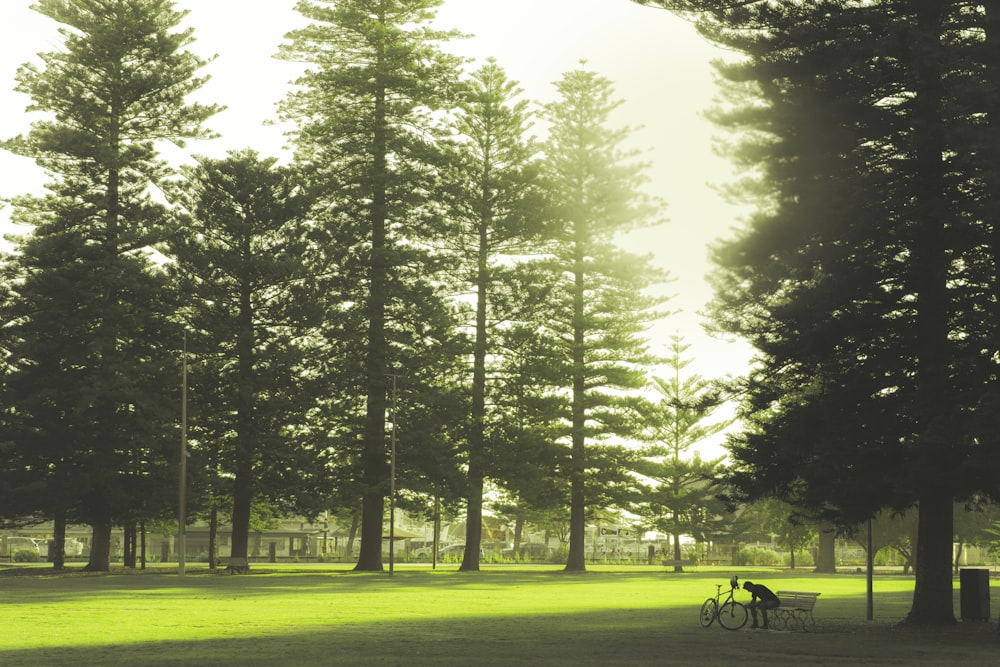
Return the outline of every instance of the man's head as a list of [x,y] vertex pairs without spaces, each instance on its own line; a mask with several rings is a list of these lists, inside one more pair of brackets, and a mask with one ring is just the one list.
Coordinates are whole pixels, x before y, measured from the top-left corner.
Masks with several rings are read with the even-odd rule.
[[754,584],[750,581],[744,581],[743,586],[744,590],[747,590]]

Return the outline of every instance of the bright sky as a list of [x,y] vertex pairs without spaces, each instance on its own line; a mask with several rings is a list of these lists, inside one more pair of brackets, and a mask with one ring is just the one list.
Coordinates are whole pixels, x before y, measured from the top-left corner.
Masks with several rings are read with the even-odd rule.
[[[667,288],[674,297],[670,305],[679,312],[656,326],[651,334],[655,345],[677,331],[690,343],[691,370],[710,378],[743,371],[749,355],[747,346],[706,337],[698,312],[712,295],[704,277],[709,268],[706,246],[738,225],[742,210],[726,203],[713,188],[733,178],[729,162],[713,153],[713,127],[702,116],[717,95],[710,61],[726,54],[702,40],[691,25],[661,9],[641,7],[628,0],[446,0],[438,15],[438,25],[474,35],[447,48],[478,60],[493,56],[512,79],[519,81],[529,100],[548,101],[555,97],[552,83],[584,59],[588,68],[610,79],[625,102],[614,122],[638,128],[631,140],[650,164],[650,192],[667,202],[667,224],[630,236],[627,249],[655,255],[656,262],[670,270],[674,280]],[[201,100],[224,104],[230,107],[208,123],[223,138],[187,147],[190,153],[221,157],[229,149],[252,147],[266,155],[280,155],[284,143],[281,128],[262,125],[275,117],[275,105],[283,96],[298,67],[272,58],[285,33],[301,24],[302,18],[293,8],[296,0],[176,0],[176,7],[191,10],[186,22],[195,29],[194,51],[204,57],[219,56],[204,72],[213,78],[198,95]],[[0,137],[6,138],[26,131],[31,117],[23,111],[29,99],[12,91],[16,67],[57,46],[55,25],[31,9],[32,0],[4,0],[0,15]],[[0,198],[37,189],[44,179],[31,162],[0,151]],[[10,233],[9,209],[0,211],[0,232]]]

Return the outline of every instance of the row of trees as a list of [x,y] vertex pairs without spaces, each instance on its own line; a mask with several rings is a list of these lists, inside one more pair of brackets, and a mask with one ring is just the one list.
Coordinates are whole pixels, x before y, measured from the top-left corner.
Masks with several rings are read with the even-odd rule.
[[[570,508],[569,569],[584,569],[584,525],[598,508],[642,502],[639,467],[662,482],[673,478],[615,440],[640,437],[651,422],[662,436],[669,420],[642,393],[654,362],[642,334],[662,303],[648,288],[665,277],[644,258],[621,253],[613,243],[618,232],[658,222],[659,204],[642,193],[643,165],[622,147],[629,129],[608,127],[617,101],[610,82],[581,66],[556,83],[558,99],[535,112],[495,61],[469,74],[441,45],[452,36],[428,26],[439,0],[303,1],[297,7],[309,25],[288,35],[278,56],[304,64],[293,92],[279,104],[279,116],[293,125],[289,166],[248,149],[173,170],[157,154],[162,142],[207,138],[206,122],[220,107],[190,103],[204,60],[187,50],[194,36],[168,0],[40,0],[35,9],[61,24],[61,47],[18,71],[18,87],[42,115],[28,134],[5,142],[4,148],[34,158],[51,176],[46,193],[18,198],[15,219],[33,228],[2,261],[0,386],[1,500],[7,522],[55,518],[57,543],[67,521],[95,527],[89,569],[108,569],[111,526],[124,524],[129,535],[173,513],[177,482],[181,367],[186,368],[192,504],[216,526],[221,513],[232,518],[232,556],[246,556],[251,519],[258,504],[310,516],[325,509],[360,508],[360,570],[382,570],[383,513],[389,485],[389,440],[395,441],[401,501],[415,508],[437,499],[467,505],[467,545],[480,543],[484,489],[492,484],[517,508]],[[687,420],[683,391],[673,388],[671,410]],[[536,118],[548,126],[545,142],[528,137]],[[478,570],[478,549],[468,547],[462,569]],[[665,466],[689,443],[680,435]],[[390,406],[387,385],[400,390]]]
[[953,623],[952,584],[953,503],[997,496],[1000,459],[997,416],[1000,349],[1000,187],[996,166],[1000,152],[1000,3],[955,0],[645,0],[695,18],[702,35],[742,56],[718,66],[726,101],[713,114],[718,124],[735,132],[727,150],[748,175],[732,192],[757,204],[745,230],[715,248],[717,294],[712,310],[719,329],[750,339],[758,351],[755,368],[742,387],[744,431],[731,441],[735,462],[730,479],[739,500],[773,495],[795,503],[805,514],[849,525],[864,521],[883,509],[919,508],[916,587],[909,619],[918,623]]

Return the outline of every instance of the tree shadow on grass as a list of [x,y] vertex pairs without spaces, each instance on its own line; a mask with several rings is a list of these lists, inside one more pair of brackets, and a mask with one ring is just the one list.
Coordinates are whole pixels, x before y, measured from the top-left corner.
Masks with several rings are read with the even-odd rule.
[[[732,632],[717,627],[701,628],[696,621],[697,610],[684,607],[657,609],[619,609],[601,612],[492,616],[454,614],[448,618],[398,620],[391,617],[353,621],[349,618],[305,630],[262,627],[249,636],[104,645],[8,650],[0,658],[0,663],[27,667],[65,665],[140,665],[154,667],[289,665],[347,665],[360,667],[477,665],[487,667],[517,665],[573,666],[606,665],[766,664],[772,662],[829,665],[890,665],[995,664],[998,647],[996,627],[993,623],[970,623],[946,630],[911,629],[896,623],[867,623],[842,619],[820,620],[815,632],[744,630]],[[231,615],[231,634],[249,634],[241,627],[245,619],[237,607]]]
[[197,592],[226,597],[237,595],[249,596],[284,595],[292,592],[306,596],[341,591],[345,593],[377,592],[381,590],[473,590],[478,587],[489,588],[500,578],[507,587],[530,586],[535,587],[564,586],[569,582],[587,583],[597,578],[607,581],[649,580],[649,572],[583,573],[565,573],[561,571],[485,571],[473,573],[418,570],[398,572],[391,576],[386,573],[357,573],[350,570],[300,570],[255,568],[248,574],[229,574],[224,571],[196,570],[183,577],[163,572],[151,573],[121,570],[105,573],[87,573],[77,568],[60,571],[34,569],[14,575],[0,575],[3,582],[3,596],[16,596],[20,589],[34,600],[51,603],[74,599],[82,595],[108,597],[158,591]]

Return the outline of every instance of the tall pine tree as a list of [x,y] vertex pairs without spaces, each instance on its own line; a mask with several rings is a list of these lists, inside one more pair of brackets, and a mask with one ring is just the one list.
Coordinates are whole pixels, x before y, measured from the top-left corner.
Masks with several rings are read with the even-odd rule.
[[459,289],[473,292],[474,330],[470,417],[467,435],[467,490],[466,547],[461,570],[478,571],[482,528],[482,503],[490,455],[486,450],[491,422],[501,421],[490,414],[487,397],[496,390],[488,378],[497,372],[487,362],[502,355],[498,330],[512,316],[505,296],[510,264],[531,251],[530,238],[538,235],[538,196],[532,144],[526,138],[531,119],[526,101],[517,99],[521,91],[492,60],[471,75],[459,103],[455,126],[460,139],[455,147],[454,168],[446,191],[455,231],[447,241],[460,262]]
[[[637,472],[656,482],[644,491],[645,502],[641,503],[639,512],[656,529],[673,536],[673,560],[681,561],[681,534],[691,535],[701,542],[708,537],[711,521],[724,515],[718,496],[717,480],[721,477],[722,458],[704,461],[696,451],[691,457],[687,453],[692,447],[721,432],[732,423],[732,419],[708,422],[721,403],[719,390],[698,374],[681,374],[692,361],[683,355],[689,347],[678,333],[671,338],[666,366],[673,374],[667,377],[653,377],[653,384],[660,398],[647,413],[648,437],[652,444],[644,450]],[[682,571],[682,565],[674,565],[675,571]]]
[[[388,379],[405,371],[399,345],[393,345],[394,331],[421,345],[440,338],[449,325],[438,288],[429,280],[439,269],[431,241],[442,233],[439,210],[433,205],[435,182],[440,165],[436,143],[441,122],[434,112],[443,107],[458,76],[459,60],[442,52],[439,45],[453,35],[427,27],[442,0],[304,0],[295,7],[311,24],[288,35],[280,56],[310,66],[282,107],[282,116],[298,125],[294,138],[297,160],[327,186],[317,209],[331,254],[337,255],[328,268],[345,279],[339,283],[344,292],[330,295],[332,317],[354,319],[363,329],[344,331],[352,338],[363,336],[363,350],[345,361],[358,371],[352,383],[359,385],[365,404],[349,410],[363,414],[363,425],[351,436],[349,426],[343,437],[361,443],[359,459],[362,500],[361,548],[357,570],[382,570],[383,517],[389,478],[386,420]],[[412,359],[405,365],[411,381],[433,375],[433,365]]]
[[[164,279],[148,258],[148,249],[162,240],[166,213],[149,195],[149,186],[165,176],[165,166],[157,157],[157,142],[207,136],[201,125],[217,109],[184,100],[204,82],[194,75],[206,62],[185,49],[192,41],[191,30],[177,30],[184,15],[167,0],[39,0],[34,9],[61,24],[61,48],[41,54],[42,66],[25,65],[17,72],[18,90],[33,99],[29,110],[45,112],[26,135],[4,143],[7,148],[35,159],[53,178],[47,196],[19,198],[17,218],[38,226],[21,247],[25,279],[19,295],[17,319],[20,329],[15,384],[46,389],[16,410],[26,429],[55,447],[49,457],[72,482],[72,497],[54,496],[60,507],[45,507],[48,512],[72,509],[74,517],[94,526],[89,569],[108,570],[112,525],[127,520],[144,499],[154,496],[146,476],[155,469],[163,476],[163,454],[157,450],[170,430],[166,427],[164,387],[176,385],[167,349],[180,342],[165,323],[173,306],[165,301]],[[54,394],[71,393],[61,401]]]
[[193,449],[208,465],[213,486],[231,479],[232,519],[231,556],[247,558],[252,504],[259,499],[309,513],[310,506],[297,500],[309,499],[310,481],[323,476],[324,453],[306,446],[307,416],[310,407],[308,345],[321,313],[305,263],[308,246],[301,223],[310,200],[292,171],[245,149],[220,160],[200,159],[197,166],[186,168],[179,192],[189,215],[169,245],[174,261],[170,268],[184,297],[182,316],[189,331],[188,348],[192,358],[191,403],[201,413],[191,429]]
[[559,99],[546,105],[542,116],[549,124],[549,136],[544,145],[543,184],[549,203],[547,214],[550,259],[541,260],[548,271],[543,314],[537,321],[537,336],[549,339],[560,369],[561,418],[566,427],[564,437],[570,452],[570,544],[566,570],[585,571],[584,539],[587,514],[587,480],[590,457],[588,449],[612,437],[637,435],[640,398],[633,393],[646,385],[646,368],[654,362],[643,338],[644,325],[655,316],[654,309],[659,300],[646,293],[648,288],[663,277],[651,264],[650,259],[623,252],[614,245],[616,234],[656,222],[657,205],[642,190],[644,165],[622,146],[630,129],[609,127],[612,112],[620,105],[610,81],[582,67],[566,73],[556,84]]

